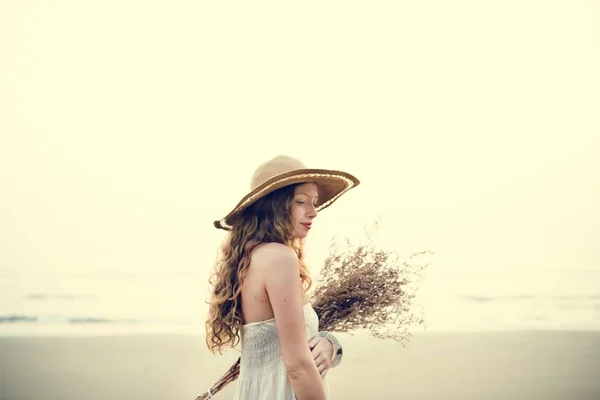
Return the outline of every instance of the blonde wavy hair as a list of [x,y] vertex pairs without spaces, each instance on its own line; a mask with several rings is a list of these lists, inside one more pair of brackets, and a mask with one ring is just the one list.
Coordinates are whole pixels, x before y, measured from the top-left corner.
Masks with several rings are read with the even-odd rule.
[[206,323],[206,343],[210,351],[214,353],[219,352],[224,348],[233,348],[240,342],[239,332],[243,323],[241,304],[242,277],[250,265],[250,255],[259,244],[273,242],[283,244],[295,250],[300,262],[300,277],[306,294],[312,284],[307,268],[303,261],[302,242],[294,237],[291,213],[291,206],[295,189],[299,184],[284,187],[260,199],[251,205],[235,218],[232,224],[232,228],[223,244],[219,257],[210,280],[211,290],[211,297],[209,301],[209,314]]

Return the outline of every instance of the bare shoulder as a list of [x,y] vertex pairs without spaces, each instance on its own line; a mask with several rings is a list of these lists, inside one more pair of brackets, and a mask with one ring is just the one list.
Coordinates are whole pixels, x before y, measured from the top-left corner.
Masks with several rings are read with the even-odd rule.
[[281,267],[298,268],[299,264],[297,256],[294,250],[280,243],[265,243],[254,251],[252,255],[252,264],[260,269],[270,269],[274,267]]

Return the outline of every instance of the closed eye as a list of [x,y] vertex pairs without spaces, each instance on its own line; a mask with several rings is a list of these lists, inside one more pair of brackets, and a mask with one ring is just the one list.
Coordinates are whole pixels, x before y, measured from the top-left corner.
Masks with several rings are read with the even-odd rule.
[[[297,205],[298,204],[302,204],[301,205],[306,203],[305,201],[301,200],[296,200]],[[317,202],[313,203],[313,207],[317,207],[317,203],[315,203]]]

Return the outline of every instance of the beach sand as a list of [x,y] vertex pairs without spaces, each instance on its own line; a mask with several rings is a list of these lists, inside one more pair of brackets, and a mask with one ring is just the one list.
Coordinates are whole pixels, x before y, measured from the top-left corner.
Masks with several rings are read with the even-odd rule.
[[[600,332],[585,332],[544,331],[540,332],[447,333],[416,333],[404,347],[392,341],[383,341],[369,337],[341,335],[345,351],[344,359],[339,367],[330,371],[328,377],[334,399],[539,399],[600,400]],[[238,356],[230,350],[222,355],[210,355],[201,337],[169,335],[114,336],[54,336],[0,337],[0,398],[4,400],[113,399],[142,400],[192,400],[211,385]],[[214,399],[230,399],[235,385],[231,384]]]

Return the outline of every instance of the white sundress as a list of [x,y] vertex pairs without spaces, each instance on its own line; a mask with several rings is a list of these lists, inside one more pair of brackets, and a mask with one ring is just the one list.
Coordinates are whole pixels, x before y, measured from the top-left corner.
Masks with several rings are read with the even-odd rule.
[[[287,375],[284,364],[274,318],[268,320],[246,324],[242,326],[241,335],[241,350],[240,373],[237,382],[234,400],[295,400],[295,395]],[[315,336],[318,331],[318,317],[311,304],[307,302],[304,307],[307,335],[309,339]],[[324,381],[327,400],[331,398],[327,381],[327,376]]]

